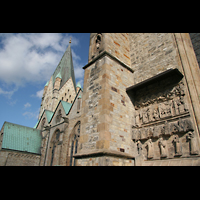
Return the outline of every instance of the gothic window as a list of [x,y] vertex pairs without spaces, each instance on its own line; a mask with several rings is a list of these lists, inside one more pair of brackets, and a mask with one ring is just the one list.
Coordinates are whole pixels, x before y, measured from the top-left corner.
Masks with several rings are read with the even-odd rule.
[[56,123],[59,123],[61,120],[62,115],[61,110],[61,108],[58,112],[57,116],[56,117]]
[[70,161],[69,165],[71,166],[75,166],[76,165],[76,161],[74,157],[73,159],[73,154],[74,156],[77,152],[78,148],[78,142],[80,135],[80,122],[78,122],[75,126],[73,131],[72,133],[71,140],[71,144],[69,145],[71,145],[70,149],[71,147],[70,152]]
[[100,48],[101,40],[101,34],[98,34],[96,38],[96,49],[98,50]]
[[61,130],[57,129],[53,136],[51,141],[50,152],[51,157],[50,162],[50,166],[57,165],[59,165],[59,160],[60,156],[59,147],[61,145],[57,145],[59,144],[60,131]]

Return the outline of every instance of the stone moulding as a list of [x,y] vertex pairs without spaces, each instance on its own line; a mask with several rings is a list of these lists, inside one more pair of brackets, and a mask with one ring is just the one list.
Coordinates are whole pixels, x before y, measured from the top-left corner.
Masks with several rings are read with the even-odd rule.
[[134,73],[134,70],[132,69],[127,65],[115,57],[111,54],[106,51],[103,51],[103,52],[93,59],[93,60],[83,67],[83,69],[85,69],[94,63],[99,59],[105,57],[103,56],[107,56],[116,61],[125,68],[129,70],[130,72]]
[[135,91],[144,87],[146,87],[146,86],[159,81],[163,79],[171,76],[175,76],[177,78],[176,81],[179,82],[183,77],[182,73],[176,68],[174,69],[170,68],[172,69],[169,69],[152,77],[137,84],[129,87],[125,89],[127,90],[125,91],[129,94],[128,95],[132,93],[132,95]]
[[131,154],[119,152],[113,150],[101,149],[100,150],[96,150],[82,153],[78,153],[72,157],[75,157],[73,158],[79,159],[89,157],[95,157],[106,156],[119,157],[129,159],[133,159],[136,157],[129,155]]

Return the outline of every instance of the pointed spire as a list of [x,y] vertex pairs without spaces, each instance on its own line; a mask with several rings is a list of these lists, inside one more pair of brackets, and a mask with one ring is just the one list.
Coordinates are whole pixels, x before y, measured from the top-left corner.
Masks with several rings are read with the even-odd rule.
[[71,36],[70,39],[69,44],[71,44]]
[[71,37],[69,43],[69,44],[58,65],[53,75],[53,85],[54,85],[57,75],[61,77],[62,79],[62,81],[60,87],[60,89],[71,76],[74,86],[75,91],[76,89],[76,84],[74,70],[72,57],[71,44],[70,46],[71,41]]

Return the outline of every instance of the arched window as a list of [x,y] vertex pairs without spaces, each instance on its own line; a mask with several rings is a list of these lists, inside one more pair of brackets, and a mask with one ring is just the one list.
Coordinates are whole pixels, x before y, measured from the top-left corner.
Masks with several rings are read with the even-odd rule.
[[78,122],[75,126],[72,133],[71,137],[70,152],[70,161],[69,165],[71,166],[75,166],[76,164],[76,159],[72,156],[75,155],[77,153],[78,147],[78,142],[80,135],[80,122]]
[[60,153],[60,148],[59,141],[60,135],[60,131],[61,130],[57,129],[52,137],[50,147],[50,166],[57,165],[59,165]]

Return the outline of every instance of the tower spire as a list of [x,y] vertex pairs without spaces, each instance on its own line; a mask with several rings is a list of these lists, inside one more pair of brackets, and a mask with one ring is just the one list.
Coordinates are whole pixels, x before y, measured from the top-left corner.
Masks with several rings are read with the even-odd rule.
[[69,44],[71,44],[71,36],[70,39]]

